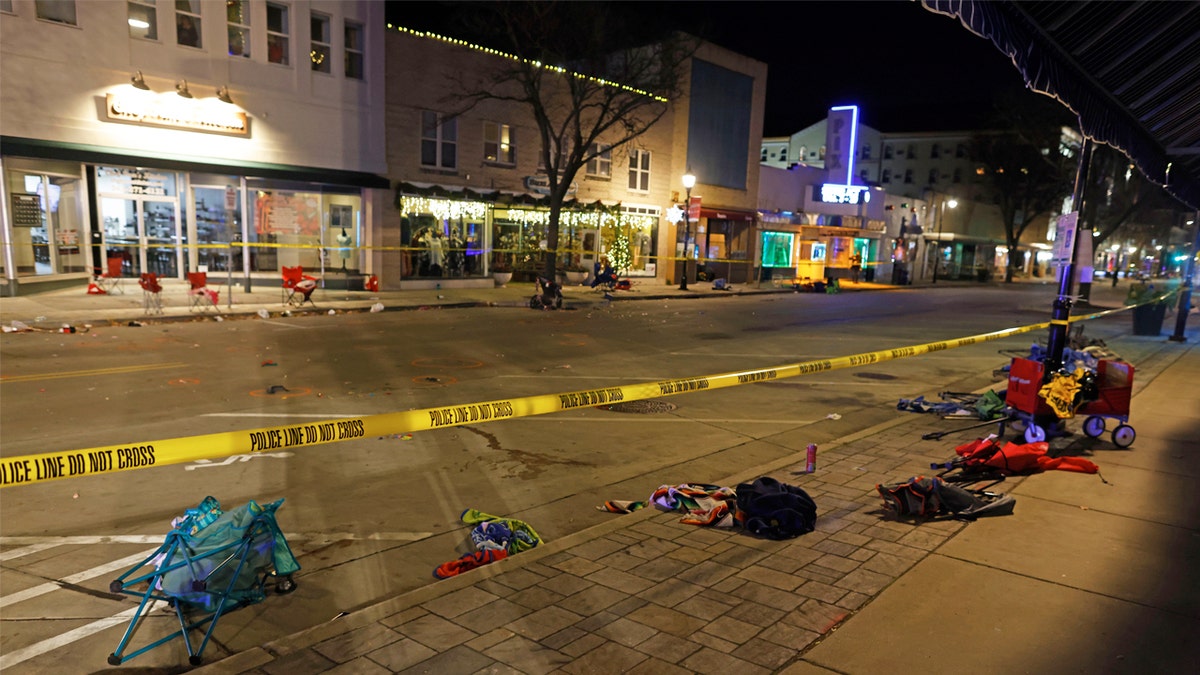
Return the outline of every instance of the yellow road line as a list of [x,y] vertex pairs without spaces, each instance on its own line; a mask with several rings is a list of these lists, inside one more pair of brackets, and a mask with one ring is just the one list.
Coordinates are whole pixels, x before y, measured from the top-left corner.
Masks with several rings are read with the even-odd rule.
[[24,382],[103,375],[133,373],[146,371],[181,367],[187,365],[184,361],[159,364],[144,364],[95,369],[68,371],[53,373],[40,373],[8,376],[0,374],[0,384],[15,382]]

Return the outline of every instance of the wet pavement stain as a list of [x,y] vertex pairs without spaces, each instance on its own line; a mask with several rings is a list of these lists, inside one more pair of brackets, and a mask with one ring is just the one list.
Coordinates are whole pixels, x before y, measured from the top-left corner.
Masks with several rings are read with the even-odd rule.
[[541,475],[549,465],[562,465],[578,467],[591,466],[587,462],[571,459],[558,459],[534,452],[516,449],[503,448],[496,436],[486,431],[468,426],[464,426],[459,429],[471,432],[485,439],[489,449],[505,453],[507,457],[496,463],[511,462],[517,462],[523,469],[506,471],[502,477],[511,478],[532,479]]

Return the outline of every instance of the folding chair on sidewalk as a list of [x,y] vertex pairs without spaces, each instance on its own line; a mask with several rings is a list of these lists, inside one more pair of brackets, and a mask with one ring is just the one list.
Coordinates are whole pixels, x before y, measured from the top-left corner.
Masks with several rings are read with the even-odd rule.
[[315,304],[310,297],[317,287],[318,278],[303,273],[303,266],[284,266],[281,271],[282,277],[282,304],[301,306],[307,302],[315,307]]
[[[196,508],[187,509],[184,515],[174,519],[163,544],[146,558],[110,583],[109,592],[139,598],[139,603],[116,649],[108,658],[108,663],[115,666],[176,638],[182,638],[191,665],[198,665],[222,614],[263,601],[267,594],[267,581],[274,579],[274,593],[285,594],[297,589],[293,576],[300,568],[276,520],[275,513],[284,500],[261,505],[253,501],[230,511],[223,511],[215,498],[208,497]],[[177,620],[177,629],[165,636],[126,653],[134,633],[151,623],[143,621],[157,602],[166,603]],[[198,645],[193,644],[193,631],[203,631]]]
[[207,272],[188,272],[188,278],[190,286],[189,294],[190,302],[189,311],[207,311],[211,309],[220,314],[218,303],[219,291],[207,288]]
[[103,293],[111,294],[124,293],[122,285],[124,257],[107,257],[106,266],[103,270],[97,270],[98,272],[95,279],[95,283]]
[[140,275],[139,284],[143,291],[143,301],[144,313],[147,315],[163,313],[161,299],[162,288],[158,280],[158,275],[151,273],[144,273]]

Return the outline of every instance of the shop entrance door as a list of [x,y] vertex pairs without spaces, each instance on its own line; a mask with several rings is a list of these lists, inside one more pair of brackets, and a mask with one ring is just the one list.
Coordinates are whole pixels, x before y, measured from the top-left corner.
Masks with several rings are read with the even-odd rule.
[[120,257],[124,259],[123,274],[128,277],[136,277],[145,272],[153,273],[165,278],[181,278],[182,238],[179,226],[178,201],[174,198],[161,200],[143,198],[101,197],[101,208],[106,258]]

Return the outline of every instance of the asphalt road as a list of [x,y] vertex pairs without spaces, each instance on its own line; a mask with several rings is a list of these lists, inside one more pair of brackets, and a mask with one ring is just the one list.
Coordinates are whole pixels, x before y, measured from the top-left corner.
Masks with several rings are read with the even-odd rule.
[[[993,372],[1046,336],[1040,331],[993,342],[853,369],[654,400],[631,412],[591,409],[381,438],[3,489],[0,498],[0,653],[5,672],[97,672],[121,635],[115,615],[133,608],[133,600],[108,593],[108,582],[161,542],[172,518],[211,494],[227,507],[286,498],[278,518],[302,566],[297,592],[226,615],[205,660],[302,629],[391,595],[432,583],[434,567],[471,549],[467,528],[457,518],[466,507],[523,519],[550,540],[615,517],[593,508],[607,499],[645,499],[659,484],[718,483],[742,467],[755,466],[895,417],[897,399],[1004,384]],[[781,365],[982,333],[1049,320],[1052,293],[1043,285],[823,295],[787,294],[701,300],[627,302],[589,310],[542,312],[504,308],[301,317],[95,328],[87,334],[5,334],[1,339],[3,457],[422,408]],[[183,647],[168,645],[138,658],[137,666],[164,673],[185,668]],[[1129,318],[1123,314],[1087,323],[1086,335],[1111,341],[1128,332]],[[1134,362],[1153,359],[1155,343],[1133,341],[1121,355]],[[963,423],[930,418],[930,430],[951,429]]]

